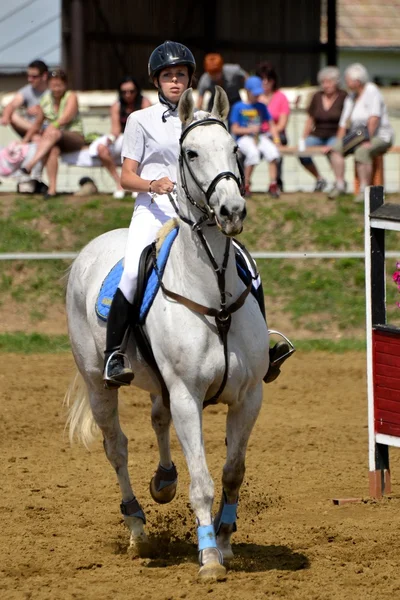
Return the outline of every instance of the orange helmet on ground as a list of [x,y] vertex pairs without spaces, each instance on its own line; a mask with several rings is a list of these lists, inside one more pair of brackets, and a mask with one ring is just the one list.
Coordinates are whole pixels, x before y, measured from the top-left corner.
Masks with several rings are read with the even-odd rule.
[[213,75],[221,71],[224,63],[223,59],[221,55],[217,53],[210,53],[205,56],[204,61],[204,70],[211,75]]

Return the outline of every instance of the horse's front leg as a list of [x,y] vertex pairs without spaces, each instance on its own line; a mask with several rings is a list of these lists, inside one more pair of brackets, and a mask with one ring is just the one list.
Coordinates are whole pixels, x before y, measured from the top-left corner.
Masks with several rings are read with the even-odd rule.
[[245,472],[245,456],[248,442],[250,435],[259,413],[262,401],[262,383],[245,394],[234,407],[229,407],[227,418],[226,438],[227,442],[227,456],[223,471],[222,479],[223,491],[220,506],[214,522],[218,548],[222,552],[225,562],[234,557],[231,546],[231,535],[236,529],[236,517],[240,487],[243,481]]
[[160,459],[159,464],[155,473],[150,482],[150,491],[152,496],[155,501],[161,504],[171,502],[175,496],[177,485],[177,470],[171,459],[170,446],[170,433],[171,413],[169,409],[164,405],[162,397],[151,395],[152,403],[152,411],[151,416],[153,429],[156,433]]
[[144,529],[145,516],[141,507],[134,494],[130,481],[128,470],[128,441],[120,427],[118,411],[118,392],[114,390],[97,389],[89,391],[90,404],[94,418],[103,435],[103,444],[107,458],[115,470],[122,494],[122,501],[120,507],[125,522],[130,531],[130,551],[135,555],[146,557],[150,552],[150,545]]
[[214,485],[208,470],[205,454],[202,431],[202,401],[189,391],[186,386],[181,385],[170,389],[171,411],[175,429],[183,450],[187,463],[190,476],[190,502],[196,517],[198,527],[197,531],[200,568],[198,577],[203,580],[219,580],[225,578],[226,570],[223,564],[223,558],[217,546],[211,511],[214,498]]

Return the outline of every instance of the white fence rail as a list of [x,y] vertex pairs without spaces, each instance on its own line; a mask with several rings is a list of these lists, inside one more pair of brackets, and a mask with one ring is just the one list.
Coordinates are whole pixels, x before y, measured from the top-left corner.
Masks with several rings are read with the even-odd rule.
[[[365,259],[365,255],[364,251],[354,252],[337,252],[333,251],[323,252],[309,252],[305,251],[299,252],[275,252],[255,251],[250,254],[256,259],[334,259],[357,258]],[[74,260],[79,252],[51,252],[23,253],[0,253],[0,261],[13,260]],[[388,257],[395,258],[400,258],[400,251],[391,251],[384,254]]]

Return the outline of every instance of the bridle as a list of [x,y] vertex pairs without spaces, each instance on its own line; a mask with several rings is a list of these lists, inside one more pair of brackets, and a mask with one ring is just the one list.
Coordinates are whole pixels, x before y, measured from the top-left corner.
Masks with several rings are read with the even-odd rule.
[[[237,156],[236,159],[239,172],[239,177],[231,171],[224,171],[218,174],[210,183],[207,189],[204,190],[190,165],[183,147],[183,143],[188,134],[196,127],[213,125],[217,124],[226,130],[224,123],[218,119],[212,118],[207,118],[190,124],[183,132],[179,140],[180,146],[180,152],[178,161],[181,184],[186,196],[187,200],[204,215],[195,223],[180,214],[173,197],[169,194],[169,198],[181,220],[191,225],[194,230],[199,228],[205,221],[211,221],[210,224],[215,225],[215,214],[213,210],[210,206],[210,199],[219,182],[224,179],[233,179],[236,183],[242,196],[244,192],[244,175],[242,166]],[[200,204],[193,199],[188,189],[185,168],[190,176],[205,197],[205,204]]]
[[[180,139],[180,153],[179,160],[180,178],[182,187],[189,202],[203,213],[202,217],[196,222],[181,215],[174,199],[171,194],[167,194],[180,219],[191,227],[197,234],[201,243],[204,248],[216,275],[220,296],[220,309],[207,307],[191,300],[166,288],[159,276],[160,286],[165,295],[201,315],[214,317],[217,329],[224,348],[225,370],[221,385],[214,396],[203,403],[204,407],[210,404],[215,404],[225,387],[228,375],[229,361],[227,338],[231,322],[231,315],[242,307],[253,285],[251,280],[246,288],[230,306],[226,305],[228,295],[225,289],[225,275],[228,264],[231,244],[231,238],[226,237],[225,250],[221,268],[217,263],[210,247],[202,231],[202,225],[211,220],[210,225],[215,225],[215,215],[209,203],[211,196],[219,182],[224,179],[234,179],[242,193],[244,182],[243,171],[237,158],[240,177],[230,171],[224,171],[218,174],[211,182],[206,190],[203,189],[189,164],[182,144],[188,133],[196,127],[218,124],[226,129],[221,120],[209,118],[191,124],[183,132]],[[186,181],[185,166],[193,180],[204,195],[206,200],[204,205],[197,203],[190,195]],[[154,261],[155,269],[157,273],[156,261]]]

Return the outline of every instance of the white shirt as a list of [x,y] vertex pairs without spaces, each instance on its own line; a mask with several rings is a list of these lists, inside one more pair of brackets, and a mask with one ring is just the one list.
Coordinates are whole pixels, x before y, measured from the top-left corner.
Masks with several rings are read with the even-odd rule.
[[[122,158],[128,158],[139,162],[137,174],[145,179],[154,180],[167,177],[172,181],[176,183],[178,158],[180,149],[179,142],[182,130],[182,124],[176,110],[172,112],[164,104],[158,103],[150,107],[131,113],[128,118],[125,130],[122,151]],[[161,210],[171,213],[171,204],[166,194],[155,196],[154,200]],[[150,206],[151,196],[147,193],[139,193],[136,200],[136,205]],[[161,119],[164,113],[166,122]]]
[[377,86],[369,81],[365,86],[360,96],[354,101],[354,96],[348,96],[345,100],[339,124],[340,127],[348,128],[348,121],[350,118],[351,126],[351,130],[360,126],[367,126],[368,118],[375,116],[380,119],[377,130],[374,135],[387,142],[391,142],[394,136],[394,132],[389,122],[387,110],[383,97]]

